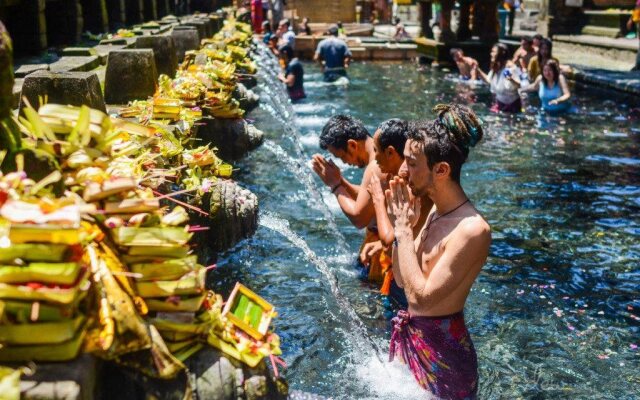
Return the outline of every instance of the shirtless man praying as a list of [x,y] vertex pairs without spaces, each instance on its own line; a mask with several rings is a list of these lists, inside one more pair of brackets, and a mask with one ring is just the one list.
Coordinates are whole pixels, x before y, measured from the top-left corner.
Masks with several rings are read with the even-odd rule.
[[[408,311],[400,311],[393,321],[394,327],[390,345],[390,357],[399,356],[409,367],[420,385],[439,398],[454,399],[476,399],[478,384],[477,357],[471,338],[465,326],[463,310],[468,294],[488,255],[491,238],[490,227],[469,200],[460,184],[461,167],[466,160],[470,149],[482,138],[483,132],[477,117],[469,108],[458,105],[439,105],[434,110],[439,115],[433,122],[409,129],[409,137],[404,150],[407,181],[400,178],[393,179],[386,193],[389,215],[393,223],[396,242],[393,253],[393,274],[399,286],[403,287],[409,303]],[[413,200],[426,194],[433,200],[434,205],[419,235],[414,238],[413,227],[418,218],[419,208]]]
[[347,164],[365,168],[361,184],[356,186],[345,179],[336,165],[319,154],[313,155],[312,166],[314,170],[335,195],[342,210],[356,228],[361,229],[366,227],[367,231],[361,253],[364,263],[368,268],[368,280],[382,282],[391,262],[390,257],[384,255],[377,228],[376,215],[370,193],[367,189],[372,178],[379,179],[384,187],[388,187],[389,176],[394,176],[403,162],[403,153],[407,131],[407,122],[397,119],[393,119],[383,122],[376,131],[372,139],[360,121],[345,115],[338,115],[331,118],[324,127],[320,136],[320,147],[327,150],[333,155]]

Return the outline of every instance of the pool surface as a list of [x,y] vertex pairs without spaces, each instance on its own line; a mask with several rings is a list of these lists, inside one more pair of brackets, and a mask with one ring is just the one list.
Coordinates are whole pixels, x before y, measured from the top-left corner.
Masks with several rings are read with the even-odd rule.
[[[361,281],[352,265],[363,236],[342,214],[334,198],[309,169],[308,160],[318,149],[318,134],[332,114],[349,113],[361,119],[372,133],[385,118],[433,118],[432,108],[436,103],[456,101],[471,105],[485,122],[485,137],[473,151],[461,174],[464,189],[493,227],[491,254],[469,297],[465,311],[467,323],[478,352],[480,371],[480,398],[511,399],[640,399],[640,140],[640,109],[611,93],[591,93],[579,89],[573,94],[578,113],[557,119],[525,114],[514,117],[489,113],[489,88],[463,85],[448,73],[428,68],[422,71],[412,64],[357,63],[349,71],[351,83],[347,88],[326,85],[317,66],[305,63],[307,99],[292,108],[286,104],[271,72],[263,71],[258,90],[262,97],[260,108],[248,115],[267,136],[266,144],[239,163],[235,178],[259,196],[262,222],[255,236],[224,256],[208,279],[211,287],[226,295],[237,279],[245,282],[274,305],[279,313],[274,325],[282,340],[290,387],[342,399],[395,399],[424,398],[405,366],[386,363],[390,330],[384,305],[375,287]],[[362,171],[342,165],[345,176],[358,182]]]

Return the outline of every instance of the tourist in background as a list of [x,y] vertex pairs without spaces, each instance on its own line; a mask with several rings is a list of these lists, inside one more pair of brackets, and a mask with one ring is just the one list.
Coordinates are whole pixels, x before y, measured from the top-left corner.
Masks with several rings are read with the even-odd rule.
[[276,33],[279,39],[278,43],[278,47],[288,46],[295,50],[295,33],[292,28],[289,19],[284,19],[280,21],[278,28],[277,33]]
[[508,54],[508,49],[505,44],[500,43],[493,46],[491,53],[490,69],[489,74],[485,74],[480,68],[475,68],[482,79],[490,85],[491,92],[495,97],[495,102],[491,109],[493,111],[501,111],[511,113],[517,113],[521,111],[522,105],[520,95],[518,91],[520,87],[520,81],[516,77],[517,72],[510,60]]
[[515,20],[515,15],[518,8],[521,8],[521,4],[519,0],[506,0],[503,2],[503,6],[508,13],[507,20],[508,18],[507,25],[507,32],[510,37],[513,33],[513,29]]
[[258,34],[262,33],[262,25],[264,17],[263,13],[263,9],[261,0],[251,0],[250,8],[251,10],[251,20],[253,31]]
[[304,72],[303,67],[298,58],[294,57],[293,49],[285,45],[278,49],[280,61],[285,71],[278,76],[279,80],[285,83],[290,99],[294,101],[302,99],[306,97],[303,86],[304,80]]
[[338,31],[338,37],[342,38],[346,38],[347,37],[346,32],[341,21],[338,21],[336,25],[337,25]]
[[556,60],[550,59],[544,64],[542,74],[538,77],[534,83],[525,89],[527,91],[537,91],[541,102],[541,109],[550,114],[560,114],[567,111],[571,108],[570,101],[571,94],[565,77],[561,74],[559,65]]
[[541,41],[536,55],[532,57],[527,68],[529,81],[533,83],[542,72],[542,67],[548,60],[552,59],[556,61],[559,66],[559,61],[555,58],[552,57],[552,44],[551,40],[545,38],[541,40]]
[[635,29],[637,38],[639,41],[639,46],[635,66],[630,71],[640,71],[640,0],[637,0],[633,11],[627,23],[627,27],[629,31]]
[[397,23],[395,25],[395,32],[393,38],[394,40],[399,41],[408,39],[412,38],[406,30],[404,24],[401,23],[399,19],[397,19]]
[[268,45],[270,41],[274,34],[272,31],[270,22],[268,21],[263,21],[262,24],[263,40],[262,38],[264,44]]
[[351,60],[352,54],[345,41],[337,37],[338,35],[338,29],[337,25],[332,25],[328,31],[330,36],[319,43],[314,56],[314,61],[318,62],[322,65],[325,82],[334,82],[340,78],[347,76],[347,69]]
[[478,64],[477,60],[470,57],[465,56],[463,50],[459,48],[454,48],[450,50],[450,53],[459,70],[459,75],[462,80],[472,80],[474,81],[478,79],[477,74],[477,70]]
[[525,36],[521,38],[521,44],[519,48],[515,51],[511,61],[523,71],[527,71],[530,60],[536,55],[536,51],[534,48],[533,39]]
[[541,43],[544,38],[541,34],[537,34],[533,36],[533,48],[536,53],[538,52],[539,48]]
[[300,34],[304,34],[310,36],[313,34],[309,25],[310,20],[308,17],[304,17],[301,24],[300,29]]

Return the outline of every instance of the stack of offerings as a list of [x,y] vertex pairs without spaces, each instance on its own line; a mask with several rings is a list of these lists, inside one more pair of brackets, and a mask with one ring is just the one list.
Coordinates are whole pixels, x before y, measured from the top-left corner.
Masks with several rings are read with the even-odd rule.
[[82,261],[80,215],[82,206],[67,198],[38,198],[22,195],[26,193],[35,193],[44,185],[36,184],[22,172],[0,175],[0,362],[50,361],[62,361],[74,359],[79,353],[86,330],[86,298],[90,285],[88,268]]
[[120,201],[120,206],[111,206],[105,202],[105,217],[104,224],[110,232],[111,238],[120,251],[122,260],[126,263],[133,278],[136,293],[145,301],[151,317],[150,322],[158,329],[168,348],[179,360],[183,361],[202,347],[198,341],[199,337],[208,333],[210,326],[209,322],[199,320],[195,313],[201,309],[207,295],[205,284],[206,268],[197,263],[197,255],[191,255],[188,243],[193,234],[185,224],[188,220],[188,213],[179,205],[165,215],[159,207],[158,197],[149,202],[138,203],[141,207],[128,207]]

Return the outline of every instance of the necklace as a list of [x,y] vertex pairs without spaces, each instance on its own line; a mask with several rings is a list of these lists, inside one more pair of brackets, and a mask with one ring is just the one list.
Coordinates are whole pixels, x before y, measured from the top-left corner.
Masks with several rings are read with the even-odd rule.
[[422,236],[422,241],[424,241],[428,235],[429,230],[431,225],[438,220],[446,216],[451,214],[457,210],[470,201],[470,199],[466,199],[466,200],[457,206],[453,209],[441,215],[431,219],[427,224]]

